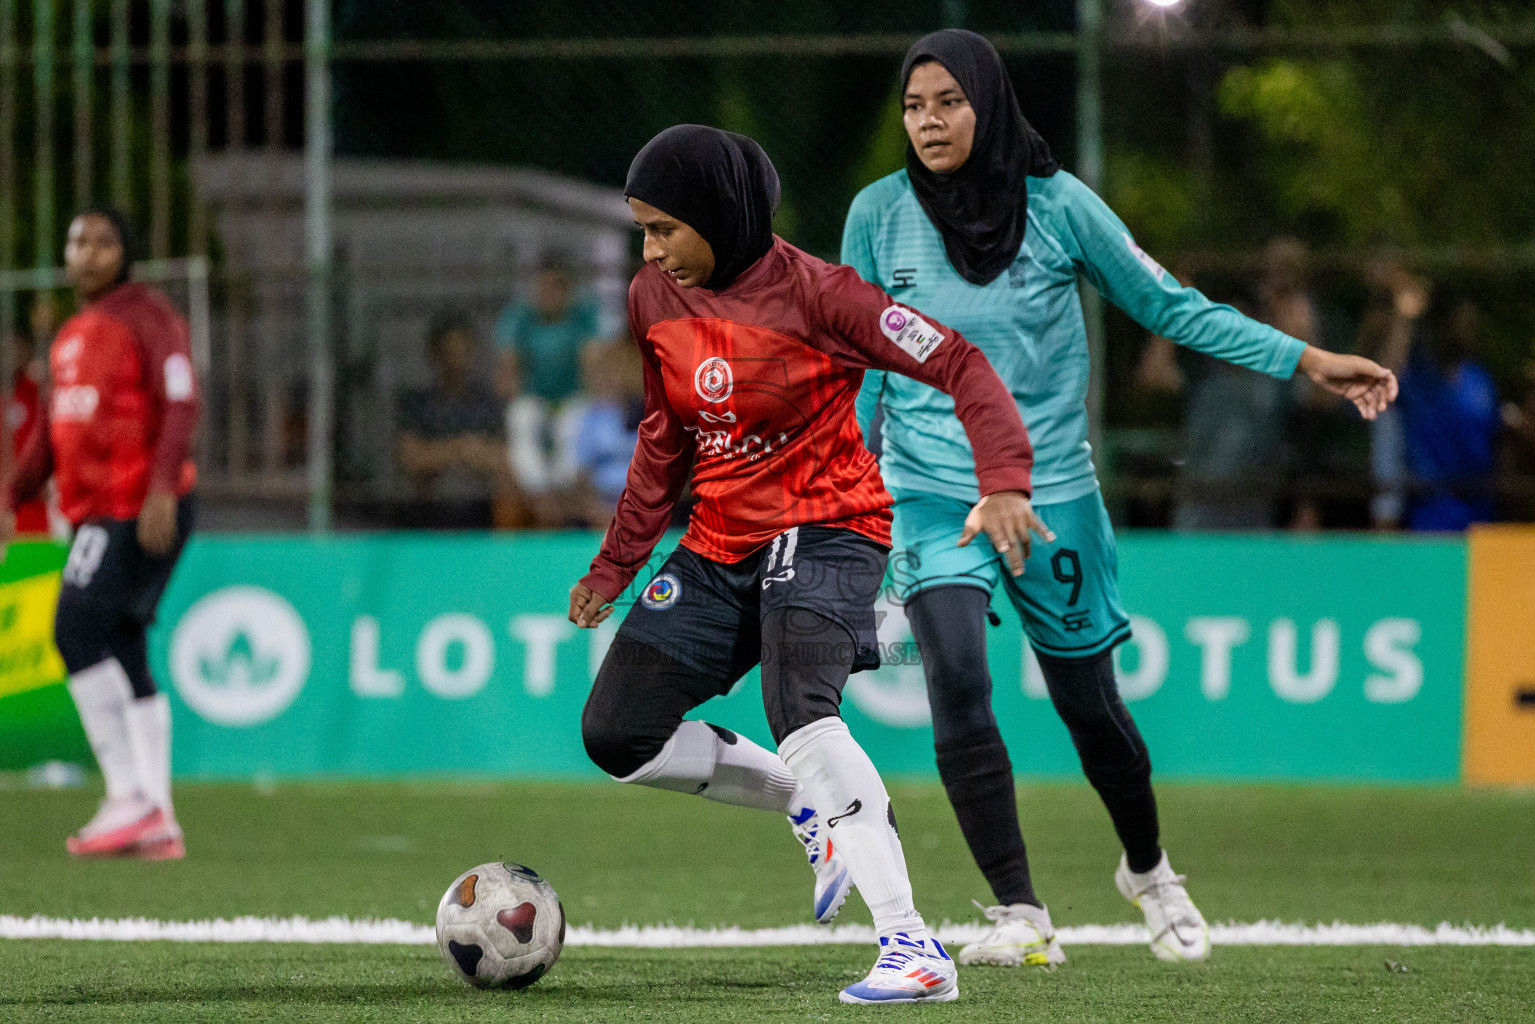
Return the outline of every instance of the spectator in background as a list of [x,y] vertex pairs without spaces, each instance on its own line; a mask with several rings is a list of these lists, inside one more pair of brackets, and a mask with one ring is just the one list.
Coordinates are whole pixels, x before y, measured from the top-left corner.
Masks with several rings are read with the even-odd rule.
[[[6,412],[12,434],[13,457],[16,463],[39,425],[39,378],[42,372],[35,360],[35,345],[30,335],[17,328],[12,335],[13,380]],[[20,504],[16,509],[16,530],[18,534],[48,534],[50,530],[47,502],[40,496]]]
[[[1152,336],[1141,356],[1136,383],[1147,390],[1185,394],[1180,445],[1182,459],[1175,490],[1174,528],[1181,530],[1263,530],[1274,526],[1276,497],[1272,467],[1282,450],[1286,383],[1191,350],[1178,349],[1169,339]],[[1254,317],[1257,309],[1248,297],[1236,297],[1228,300],[1241,314]],[[1193,286],[1192,276],[1185,269],[1174,276],[1184,286]]]
[[[1399,258],[1389,252],[1377,255],[1366,268],[1367,300],[1359,322],[1357,351],[1401,376],[1404,372],[1416,328],[1429,302],[1429,283],[1409,273]],[[1389,407],[1369,425],[1371,470],[1376,490],[1370,505],[1371,526],[1379,531],[1399,528],[1405,511],[1405,491],[1409,477],[1400,404]]]
[[1535,360],[1529,360],[1523,366],[1523,392],[1521,401],[1508,401],[1503,408],[1503,418],[1506,428],[1505,441],[1499,462],[1501,509],[1501,518],[1519,522],[1535,522]]
[[1408,500],[1406,526],[1415,531],[1460,531],[1472,523],[1492,521],[1495,512],[1492,482],[1495,448],[1501,423],[1498,395],[1491,374],[1477,359],[1479,309],[1470,299],[1452,290],[1439,289],[1432,303],[1425,331],[1417,338],[1401,378],[1400,400],[1407,458],[1415,489]]
[[561,432],[567,442],[566,460],[575,478],[574,511],[583,524],[593,528],[606,529],[624,489],[638,437],[638,426],[644,415],[643,380],[638,349],[626,339],[616,342],[591,342],[582,349],[581,360],[586,400],[568,408],[562,419],[564,427]]
[[600,334],[598,310],[595,302],[577,296],[572,268],[562,260],[552,257],[545,260],[534,278],[528,300],[509,303],[498,318],[493,336],[502,366],[497,377],[505,377],[507,362],[514,362],[522,384],[522,393],[541,398],[554,407],[577,391],[580,385],[580,353],[583,345]]
[[[1311,287],[1308,252],[1303,242],[1287,235],[1271,238],[1260,255],[1255,318],[1312,345],[1321,345],[1318,309]],[[1314,386],[1303,374],[1293,379],[1288,433],[1293,459],[1293,475],[1299,483],[1324,475],[1337,403],[1336,397]],[[1316,496],[1300,493],[1295,496],[1288,523],[1291,529],[1314,530],[1321,526],[1321,513]]]
[[416,487],[416,500],[406,508],[401,526],[459,530],[493,526],[496,501],[516,498],[503,432],[503,402],[475,374],[481,353],[478,339],[467,319],[452,316],[436,323],[429,333],[428,352],[435,379],[430,387],[406,392],[400,404],[397,452],[399,463]]

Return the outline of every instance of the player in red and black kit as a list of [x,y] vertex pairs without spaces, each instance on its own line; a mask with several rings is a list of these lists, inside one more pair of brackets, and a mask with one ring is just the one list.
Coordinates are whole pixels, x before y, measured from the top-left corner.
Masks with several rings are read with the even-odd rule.
[[[13,454],[18,459],[23,455],[40,422],[40,390],[31,373],[31,365],[35,352],[35,345],[32,338],[18,330],[15,334],[13,348],[13,385],[7,414],[12,432]],[[40,496],[15,508],[16,533],[22,535],[45,535],[49,533],[49,519],[46,500]]]
[[[583,713],[583,740],[593,761],[616,779],[789,814],[817,872],[815,917],[830,921],[855,883],[872,911],[882,953],[868,978],[842,991],[843,1002],[943,1001],[958,997],[954,965],[915,909],[890,801],[880,777],[839,716],[840,695],[850,672],[877,666],[874,607],[890,550],[891,501],[852,414],[864,369],[886,368],[950,392],[973,447],[982,494],[961,543],[983,530],[1020,568],[1031,530],[1043,530],[1027,500],[1032,452],[1014,402],[983,355],[958,334],[895,302],[848,268],[830,266],[773,236],[770,223],[779,196],[777,173],[755,141],[715,129],[685,124],[662,132],[635,157],[624,192],[645,236],[645,265],[631,284],[628,317],[644,363],[646,412],[625,490],[592,571],[571,590],[570,619],[585,628],[596,626],[649,559],[690,476],[698,502],[680,547],[650,581],[616,633]],[[732,685],[760,661],[765,710],[779,753],[771,753],[730,730],[682,716]]]
[[172,859],[184,856],[184,839],[173,812],[170,793],[169,705],[149,674],[146,631],[191,528],[194,467],[188,456],[198,410],[187,324],[161,292],[129,281],[134,235],[127,219],[112,209],[92,209],[72,221],[65,252],[66,266],[81,309],[61,327],[50,352],[51,387],[39,425],[6,492],[7,504],[0,522],[0,542],[8,542],[16,531],[15,509],[36,495],[52,475],[62,513],[76,528],[65,566],[55,620],[55,641],[69,673],[69,688],[106,782],[106,796],[96,816],[66,843],[73,855]]

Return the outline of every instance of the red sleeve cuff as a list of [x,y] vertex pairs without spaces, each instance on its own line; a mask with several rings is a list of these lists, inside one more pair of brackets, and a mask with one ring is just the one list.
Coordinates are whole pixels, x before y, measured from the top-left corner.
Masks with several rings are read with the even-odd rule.
[[1006,491],[1020,491],[1026,496],[1031,496],[1031,470],[1025,467],[1008,466],[977,472],[980,495],[986,495]]
[[591,569],[579,582],[609,602],[614,602],[636,575],[632,572],[627,573],[615,566],[599,559],[593,563]]

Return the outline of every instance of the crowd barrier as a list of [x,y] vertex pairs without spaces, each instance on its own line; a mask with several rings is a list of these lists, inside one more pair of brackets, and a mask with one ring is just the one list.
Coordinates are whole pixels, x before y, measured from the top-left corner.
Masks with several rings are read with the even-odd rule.
[[[190,544],[164,601],[151,641],[152,668],[173,697],[176,774],[191,778],[440,776],[596,778],[578,736],[580,710],[618,618],[596,631],[580,631],[565,620],[568,589],[588,564],[599,538],[588,534],[463,536],[392,534],[324,538],[204,536]],[[1117,652],[1121,690],[1147,737],[1159,776],[1205,778],[1535,782],[1535,529],[1501,528],[1462,538],[1123,535],[1120,544],[1121,581],[1135,636]],[[18,768],[51,757],[89,760],[47,634],[63,553],[51,544],[14,545],[0,573],[0,768]],[[910,775],[934,774],[923,674],[899,603],[881,598],[880,639],[887,665],[850,679],[843,704],[849,725],[883,771]],[[988,637],[998,718],[1020,775],[1076,776],[1076,758],[1011,609],[999,605],[1002,622]],[[709,720],[770,743],[754,672],[704,710]]]

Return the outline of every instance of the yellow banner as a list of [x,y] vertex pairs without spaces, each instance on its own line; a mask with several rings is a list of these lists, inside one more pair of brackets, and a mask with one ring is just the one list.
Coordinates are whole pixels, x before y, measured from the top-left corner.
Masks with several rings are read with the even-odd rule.
[[65,668],[53,642],[54,612],[60,588],[60,574],[51,573],[0,585],[0,698],[62,681],[65,676]]
[[1535,526],[1492,526],[1474,528],[1469,537],[1469,592],[1463,766],[1465,781],[1485,783],[1535,783]]

